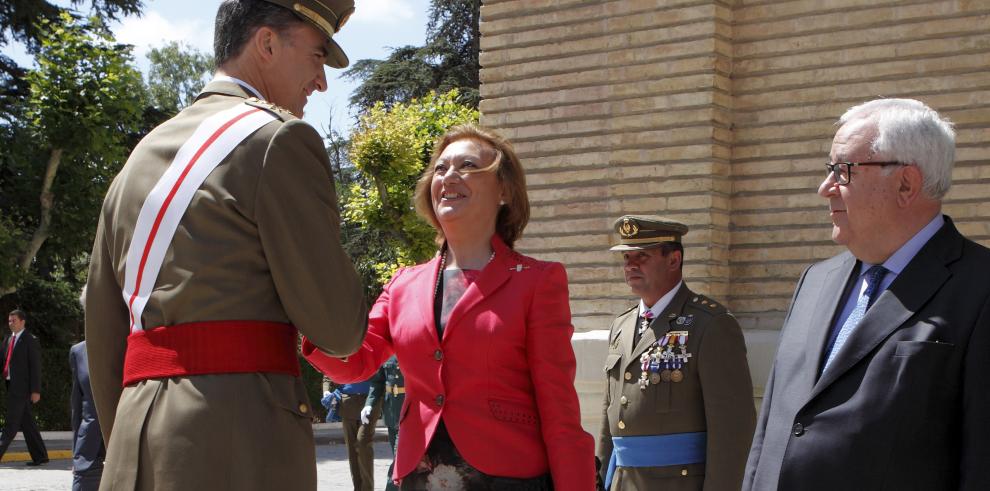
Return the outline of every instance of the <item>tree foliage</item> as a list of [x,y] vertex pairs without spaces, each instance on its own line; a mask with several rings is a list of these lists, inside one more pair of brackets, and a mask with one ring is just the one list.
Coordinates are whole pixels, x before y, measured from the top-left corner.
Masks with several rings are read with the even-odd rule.
[[[74,0],[54,3],[46,0],[16,0],[0,2],[0,47],[6,46],[12,39],[23,43],[29,53],[36,54],[44,34],[42,21],[55,22],[64,14],[84,5],[88,5],[92,15],[107,20],[115,20],[126,15],[138,14],[143,6],[141,0]],[[28,70],[19,66],[7,56],[0,54],[0,117],[8,117],[11,108],[28,95],[28,85],[24,77]]]
[[362,82],[352,95],[350,103],[368,111],[378,103],[382,103],[387,108],[399,103],[422,97],[431,91],[446,93],[456,88],[459,92],[458,102],[477,109],[479,100],[480,0],[432,0],[428,20],[426,45],[421,47],[407,46],[394,49],[386,60],[359,60],[343,75]]
[[[36,67],[25,75],[30,95],[10,111],[17,116],[6,123],[0,135],[5,140],[0,151],[0,205],[5,221],[0,237],[7,236],[19,246],[0,251],[1,271],[9,271],[13,262],[19,273],[2,275],[0,279],[19,281],[29,274],[52,280],[56,271],[64,271],[63,278],[76,278],[85,265],[77,261],[80,254],[89,250],[101,202],[110,181],[123,164],[130,144],[140,132],[144,95],[139,72],[132,66],[130,46],[114,43],[109,31],[97,18],[77,19],[63,12],[56,21],[41,20]],[[0,293],[10,293],[17,284],[0,283]]]
[[150,104],[168,115],[174,115],[181,109],[192,103],[195,97],[209,79],[213,70],[213,58],[185,44],[173,41],[160,47],[150,50],[147,56],[151,64],[147,82]]
[[458,92],[453,90],[440,96],[431,92],[422,98],[396,104],[389,109],[384,103],[378,103],[361,118],[351,137],[350,148],[350,160],[359,173],[359,180],[353,183],[343,195],[345,222],[372,230],[378,236],[380,245],[358,259],[359,267],[371,268],[379,281],[386,281],[399,266],[414,264],[430,257],[436,249],[433,239],[435,233],[429,225],[415,214],[412,201],[416,181],[428,163],[436,139],[454,125],[477,122],[478,111],[458,102]]

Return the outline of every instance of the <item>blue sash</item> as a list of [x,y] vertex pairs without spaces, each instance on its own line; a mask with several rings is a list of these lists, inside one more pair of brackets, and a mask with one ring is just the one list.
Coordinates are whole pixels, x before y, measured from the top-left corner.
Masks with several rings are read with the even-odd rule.
[[612,437],[614,447],[611,455],[605,480],[605,488],[609,490],[616,467],[656,467],[702,463],[706,461],[706,432],[694,432],[662,435],[619,437]]

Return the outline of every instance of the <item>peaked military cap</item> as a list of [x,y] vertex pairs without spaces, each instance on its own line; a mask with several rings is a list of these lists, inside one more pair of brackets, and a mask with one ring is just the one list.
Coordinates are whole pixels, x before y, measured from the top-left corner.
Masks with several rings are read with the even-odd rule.
[[639,250],[657,247],[665,243],[674,242],[681,242],[681,237],[687,234],[689,228],[685,224],[656,216],[624,215],[616,220],[613,226],[619,237],[619,243],[609,249],[613,251],[622,251]]
[[328,36],[330,52],[325,65],[336,68],[346,68],[349,64],[349,59],[342,49],[333,39],[333,35],[341,29],[355,9],[353,0],[264,0],[293,11],[296,15],[309,22],[319,30]]

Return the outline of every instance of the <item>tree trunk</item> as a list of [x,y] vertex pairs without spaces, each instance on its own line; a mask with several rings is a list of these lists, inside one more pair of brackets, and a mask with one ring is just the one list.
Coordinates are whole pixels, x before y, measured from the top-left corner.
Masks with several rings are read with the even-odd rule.
[[385,184],[378,176],[372,174],[372,178],[379,193],[379,198],[382,204],[382,207],[389,216],[395,226],[386,231],[388,235],[392,236],[399,240],[403,245],[407,247],[411,246],[411,241],[401,230],[401,212],[395,209],[391,204],[391,200]]
[[55,148],[51,152],[47,165],[40,194],[41,213],[39,223],[32,236],[27,247],[19,261],[19,265],[23,271],[27,271],[41,247],[50,235],[51,218],[54,199],[52,191],[53,183],[63,155],[63,149]]

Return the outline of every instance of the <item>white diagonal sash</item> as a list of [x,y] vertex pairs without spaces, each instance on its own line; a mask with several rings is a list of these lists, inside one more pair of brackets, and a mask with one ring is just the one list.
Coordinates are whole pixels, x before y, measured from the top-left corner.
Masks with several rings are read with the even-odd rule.
[[181,147],[166,171],[153,188],[141,208],[126,258],[123,297],[129,309],[131,333],[142,330],[141,316],[159,274],[165,255],[179,223],[194,195],[206,178],[230,152],[254,132],[275,119],[274,115],[264,110],[245,104],[238,105],[209,117],[200,124],[192,135]]

